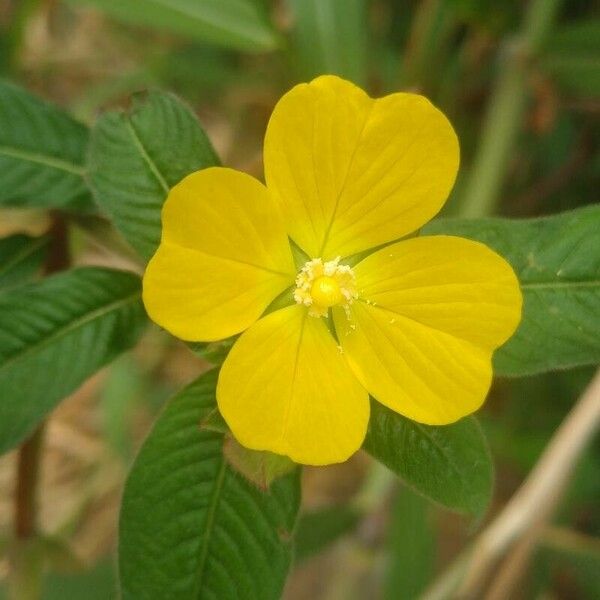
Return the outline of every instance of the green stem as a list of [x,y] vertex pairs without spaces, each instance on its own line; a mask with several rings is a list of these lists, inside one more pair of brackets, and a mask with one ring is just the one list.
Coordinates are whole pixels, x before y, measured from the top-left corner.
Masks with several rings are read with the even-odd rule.
[[503,56],[498,76],[485,117],[479,146],[465,190],[461,212],[463,216],[475,218],[495,213],[517,136],[521,126],[529,94],[527,83],[529,63],[531,59],[540,49],[557,15],[562,0],[531,0],[525,15],[521,32],[515,39],[508,40],[502,51]]

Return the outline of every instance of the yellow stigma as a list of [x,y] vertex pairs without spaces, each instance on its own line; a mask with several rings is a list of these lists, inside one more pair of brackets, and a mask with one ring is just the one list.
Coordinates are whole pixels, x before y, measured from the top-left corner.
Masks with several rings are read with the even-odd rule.
[[344,298],[341,291],[339,283],[334,277],[326,276],[321,276],[314,280],[312,285],[310,294],[315,304],[324,307],[330,307],[342,302]]
[[317,317],[326,316],[329,308],[336,305],[341,305],[346,309],[357,296],[355,288],[355,278],[352,269],[346,265],[339,265],[339,257],[331,261],[324,262],[319,258],[307,262],[300,271],[296,279],[296,289],[294,293],[294,299],[298,304],[302,304],[310,308],[309,315]]

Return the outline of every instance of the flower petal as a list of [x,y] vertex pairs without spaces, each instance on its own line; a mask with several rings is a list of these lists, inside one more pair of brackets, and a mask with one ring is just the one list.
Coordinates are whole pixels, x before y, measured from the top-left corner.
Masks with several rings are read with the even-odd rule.
[[172,189],[165,203],[162,214],[163,228],[161,245],[149,263],[144,276],[143,297],[147,312],[153,320],[176,336],[188,341],[214,341],[238,333],[256,321],[274,298],[294,282],[295,266],[280,214],[266,188],[247,174],[224,168],[210,168],[189,175]]
[[433,217],[443,205],[454,182],[459,162],[458,140],[447,118],[423,96],[406,93],[393,94],[380,99],[372,99],[355,85],[333,76],[322,76],[307,84],[298,85],[282,97],[274,109],[266,133],[264,155],[266,184],[280,202],[291,238],[311,257],[347,256],[401,237],[417,229]]
[[270,314],[251,327],[238,339],[224,363],[219,376],[217,395],[219,409],[238,441],[250,449],[265,450],[286,455],[296,462],[304,464],[321,465],[342,462],[359,449],[366,433],[369,415],[369,403],[367,394],[347,365],[322,319],[309,316],[305,307],[292,306]]
[[388,246],[367,257],[354,268],[360,299],[351,306],[349,318],[342,310],[334,310],[335,326],[346,358],[360,381],[378,401],[395,411],[417,421],[428,424],[447,424],[473,412],[483,403],[492,379],[491,357],[493,351],[510,337],[520,321],[522,297],[515,274],[506,261],[481,243],[449,236],[433,236],[410,239]]

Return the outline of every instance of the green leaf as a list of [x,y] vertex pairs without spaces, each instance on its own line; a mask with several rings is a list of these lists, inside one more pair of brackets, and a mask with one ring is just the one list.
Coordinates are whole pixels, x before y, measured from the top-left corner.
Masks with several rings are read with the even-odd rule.
[[385,571],[384,600],[395,600],[399,598],[419,598],[434,575],[437,554],[436,533],[429,514],[431,506],[423,497],[403,487],[396,498],[392,510],[392,516],[389,530],[386,572]]
[[[257,5],[251,0],[84,0],[88,3],[122,21],[136,25],[145,25],[156,29],[231,48],[249,51],[272,50],[277,44],[276,35]],[[81,5],[81,0],[71,2]]]
[[45,102],[26,91],[4,80],[0,80],[0,171],[2,175],[0,182],[0,206],[19,206],[76,209],[89,209],[93,206],[90,195],[83,178],[85,172],[84,163],[88,140],[88,129],[57,107]]
[[120,522],[119,565],[123,600],[150,600],[168,598],[172,600],[217,599],[279,599],[291,560],[291,537],[300,501],[298,470],[275,481],[266,494],[228,467],[222,452],[223,434],[199,429],[199,424],[216,407],[215,394],[217,371],[213,370],[203,375],[173,398],[167,405],[142,448],[126,483]]
[[311,511],[301,515],[298,524],[295,539],[295,561],[300,562],[320,552],[344,535],[355,529],[363,515],[359,510],[350,506],[339,505]]
[[173,95],[161,92],[135,95],[130,110],[109,112],[100,117],[93,130],[89,159],[90,181],[97,202],[112,219],[127,241],[147,260],[151,257],[159,243],[161,231],[161,209],[169,189],[191,172],[217,164],[218,160],[207,137],[191,110]]
[[0,291],[16,286],[27,281],[40,271],[45,256],[48,243],[48,237],[39,237],[35,238],[22,235],[16,235],[0,240]]
[[371,415],[367,435],[363,446],[366,451],[394,472],[412,489],[448,508],[459,512],[480,515],[484,512],[490,500],[493,484],[493,468],[486,440],[479,425],[474,417],[467,417],[453,424],[444,426],[430,426],[417,423],[394,412],[371,399]]
[[367,32],[367,9],[365,0],[288,0],[294,19],[292,34],[293,43],[292,48],[301,76],[308,79],[324,74],[334,74],[353,81],[361,86],[366,82]]
[[131,273],[99,268],[85,267],[59,274],[0,294],[0,416],[0,452],[7,450],[25,438],[59,401],[74,391],[92,374],[122,352],[135,344],[146,320],[140,297],[140,279]]
[[523,318],[516,334],[494,355],[494,370],[497,375],[520,376],[600,362],[600,234],[600,206],[592,206],[550,217],[519,221],[495,218],[478,220],[437,220],[423,229],[424,234],[442,233],[466,237],[483,242],[503,256],[511,263],[519,278],[524,296]]

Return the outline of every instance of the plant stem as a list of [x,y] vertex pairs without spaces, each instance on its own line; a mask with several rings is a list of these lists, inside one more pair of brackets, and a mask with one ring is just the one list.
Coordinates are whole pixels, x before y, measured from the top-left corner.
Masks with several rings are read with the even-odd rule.
[[[9,580],[10,596],[11,600],[38,600],[41,596],[41,582],[43,570],[43,557],[37,537],[38,531],[37,515],[39,478],[45,425],[43,421],[29,439],[23,443],[19,450],[17,464],[15,501],[14,544],[11,554],[11,568]],[[47,276],[67,268],[70,263],[68,244],[68,233],[64,219],[60,215],[54,214],[52,220],[52,224],[49,232],[50,242],[44,270]]]
[[44,270],[46,275],[50,275],[69,268],[70,262],[70,257],[68,235],[67,225],[64,219],[60,214],[52,214],[52,224],[49,231],[50,241]]
[[[515,569],[511,569],[511,586],[520,572],[519,566],[524,564],[547,522],[552,516],[569,481],[575,464],[600,425],[600,369],[551,440],[538,462],[525,482],[493,523],[489,526],[476,544],[472,562],[467,570],[462,590],[466,597],[476,597],[487,576],[495,565],[498,557],[508,548],[517,547],[520,560]],[[496,572],[496,578],[503,581],[508,588],[508,580],[503,577],[504,568]]]
[[36,600],[40,597],[42,561],[36,541],[37,531],[37,496],[40,466],[41,450],[44,434],[43,423],[20,448],[17,463],[17,485],[15,497],[15,518],[14,529],[15,541],[11,554],[10,596],[12,600]]
[[35,537],[37,526],[36,520],[37,504],[38,477],[40,468],[40,454],[44,433],[44,424],[42,424],[28,440],[24,442],[19,451],[17,466],[17,484],[15,504],[15,536],[19,541]]
[[[552,516],[579,458],[600,425],[600,369],[590,383],[571,411],[556,432],[528,477],[501,512],[476,539],[423,595],[421,600],[440,600],[457,597],[467,599],[488,597],[483,594],[483,588],[498,561],[512,548],[521,547],[519,554],[523,564],[542,533],[544,526]],[[507,573],[505,581],[510,577],[512,586],[520,572],[509,563],[510,569],[499,571]],[[460,586],[458,594],[455,589]]]
[[525,15],[521,32],[516,38],[507,41],[501,52],[500,70],[484,120],[479,146],[466,187],[462,203],[462,214],[467,217],[478,218],[495,212],[498,201],[516,139],[521,126],[528,98],[528,89],[527,82],[530,60],[540,49],[553,23],[562,0],[532,0]]
[[591,557],[596,561],[600,561],[600,538],[559,526],[549,526],[543,530],[539,540],[540,544],[547,548],[574,556]]

